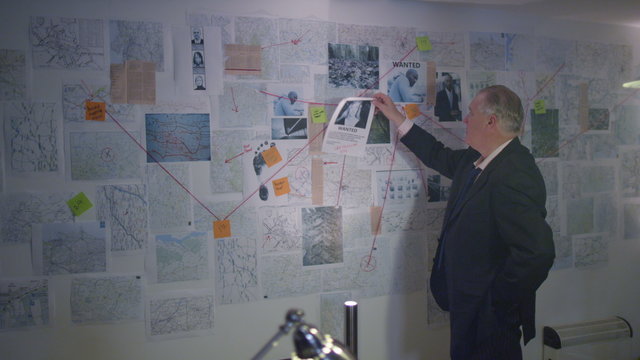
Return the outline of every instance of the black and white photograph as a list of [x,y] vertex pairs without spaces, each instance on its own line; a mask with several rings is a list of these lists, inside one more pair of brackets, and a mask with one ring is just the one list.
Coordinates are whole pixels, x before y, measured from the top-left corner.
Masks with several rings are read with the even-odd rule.
[[361,45],[333,44],[328,43],[328,49],[329,57],[328,61],[329,65],[329,86],[339,88],[372,89],[378,89],[379,73],[379,48],[375,46]]
[[271,118],[271,128],[272,140],[283,140],[304,139],[308,139],[307,122],[307,118],[302,117],[298,118],[290,117],[283,118],[277,117]]
[[404,61],[392,61],[391,68],[386,76],[387,95],[396,103],[424,103],[427,96],[426,64],[418,62]]
[[323,152],[343,155],[347,154],[358,157],[363,155],[368,138],[375,109],[372,103],[372,98],[349,97],[341,100],[333,114],[325,134],[322,149]]

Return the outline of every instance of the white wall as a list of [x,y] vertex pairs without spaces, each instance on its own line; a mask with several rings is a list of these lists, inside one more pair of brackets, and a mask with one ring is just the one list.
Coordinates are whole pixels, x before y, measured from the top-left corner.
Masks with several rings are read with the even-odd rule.
[[[67,0],[51,1],[24,0],[3,2],[0,6],[0,49],[29,49],[28,32],[29,17],[35,15],[112,19],[147,20],[162,22],[168,28],[186,25],[186,13],[195,9],[236,16],[266,16],[284,18],[299,18],[367,25],[415,27],[422,30],[456,32],[482,31],[489,32],[509,32],[566,39],[632,45],[635,65],[640,54],[640,29],[542,19],[507,13],[478,10],[473,7],[434,5],[402,1],[328,0],[305,1],[275,0],[195,1],[146,1],[140,0],[118,1]],[[314,294],[301,297],[258,301],[245,304],[218,306],[215,313],[215,327],[211,336],[151,342],[146,340],[144,322],[117,324],[75,326],[70,323],[69,302],[69,276],[52,276],[50,286],[55,308],[52,326],[47,328],[0,332],[0,357],[7,360],[64,359],[241,359],[250,358],[276,331],[289,308],[303,308],[310,323],[319,323],[319,295]],[[637,284],[640,274],[640,241],[620,240],[620,235],[609,240],[608,263],[593,267],[554,270],[538,292],[537,336],[525,349],[525,359],[541,359],[542,326],[590,320],[616,315],[624,317],[636,328],[640,326],[640,288]],[[360,326],[360,359],[446,359],[448,351],[448,327],[426,327],[425,295],[421,292],[404,296],[398,295],[361,299],[359,308]],[[95,185],[65,181],[64,176],[33,176],[16,178],[5,176],[3,193],[58,190],[92,192]],[[28,90],[32,101],[60,102],[59,83],[69,72],[38,70],[27,68]],[[0,276],[5,279],[32,275],[28,245],[2,247],[0,251]],[[113,258],[112,268],[116,273],[144,272],[144,258],[140,256]],[[288,357],[293,348],[287,338],[266,357],[271,359]],[[618,214],[614,219],[622,230],[622,192],[615,192]],[[158,87],[172,87],[172,74],[158,74]],[[632,343],[633,358],[640,356],[640,341],[636,336]],[[173,58],[169,49],[165,49],[165,59]],[[207,181],[200,179],[194,183],[206,186]]]

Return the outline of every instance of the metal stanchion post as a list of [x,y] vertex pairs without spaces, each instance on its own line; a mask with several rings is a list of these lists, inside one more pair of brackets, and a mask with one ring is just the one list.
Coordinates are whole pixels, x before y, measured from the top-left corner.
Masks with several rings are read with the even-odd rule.
[[353,301],[347,301],[344,303],[345,309],[345,344],[354,356],[357,357],[357,336],[357,302]]

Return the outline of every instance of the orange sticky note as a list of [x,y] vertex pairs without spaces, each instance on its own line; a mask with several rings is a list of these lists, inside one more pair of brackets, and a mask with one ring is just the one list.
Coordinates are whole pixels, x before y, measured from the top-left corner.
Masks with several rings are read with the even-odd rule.
[[418,105],[416,104],[408,104],[404,106],[404,108],[408,118],[411,119],[412,119],[420,115],[420,110]]
[[103,102],[91,102],[87,101],[85,104],[86,113],[85,120],[101,121],[105,121],[106,117],[106,104]]
[[290,188],[288,180],[288,177],[284,177],[279,179],[273,180],[273,184],[275,195],[278,196],[284,195],[290,193]]
[[231,235],[231,229],[230,220],[226,219],[222,220],[216,221],[213,222],[213,226],[214,238],[221,238],[230,237]]
[[282,158],[280,154],[275,146],[273,146],[266,150],[261,153],[264,160],[267,166],[270,167],[276,164],[282,160]]

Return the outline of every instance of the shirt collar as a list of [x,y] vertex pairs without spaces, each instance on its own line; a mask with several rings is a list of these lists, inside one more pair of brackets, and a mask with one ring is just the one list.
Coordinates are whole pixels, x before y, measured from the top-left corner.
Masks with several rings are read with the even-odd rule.
[[512,141],[513,141],[513,138],[501,144],[498,148],[497,148],[490,154],[485,158],[480,157],[479,159],[474,162],[474,165],[482,170],[484,170],[495,157]]

